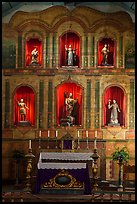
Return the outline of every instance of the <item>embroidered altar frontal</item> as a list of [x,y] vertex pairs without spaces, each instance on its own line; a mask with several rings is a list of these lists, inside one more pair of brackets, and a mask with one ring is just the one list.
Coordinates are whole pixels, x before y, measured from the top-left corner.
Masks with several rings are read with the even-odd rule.
[[92,153],[71,153],[69,152],[65,153],[41,152],[39,158],[39,160],[37,166],[37,170],[36,189],[36,193],[43,193],[50,194],[48,193],[57,194],[55,193],[62,194],[90,194],[90,188],[91,190],[90,181],[90,177],[89,170],[91,167],[93,161],[92,157]]

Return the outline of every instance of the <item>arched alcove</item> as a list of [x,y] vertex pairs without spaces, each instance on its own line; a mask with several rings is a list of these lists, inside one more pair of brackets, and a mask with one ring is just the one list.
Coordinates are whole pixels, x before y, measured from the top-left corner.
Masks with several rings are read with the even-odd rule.
[[102,62],[103,58],[102,50],[105,44],[108,46],[109,46],[108,61],[108,66],[114,66],[115,62],[115,42],[110,38],[103,38],[99,40],[98,45],[98,66],[103,66]]
[[118,114],[118,121],[120,124],[120,126],[125,126],[125,122],[126,108],[126,98],[124,92],[120,87],[116,86],[111,86],[107,88],[106,89],[104,93],[103,104],[103,112],[104,118],[103,116],[104,125],[108,125],[110,122],[110,117],[111,109],[108,109],[108,101],[111,100],[111,101],[116,100],[117,103],[120,109],[120,112]]
[[24,102],[29,109],[26,109],[26,121],[27,121],[32,125],[30,126],[34,126],[35,120],[35,95],[33,89],[31,87],[24,85],[19,87],[14,91],[13,100],[13,105],[14,109],[13,114],[13,119],[14,125],[18,125],[18,123],[19,123],[21,119],[20,114],[20,107],[18,106],[18,102],[19,100],[19,103],[22,98]]
[[25,58],[26,66],[29,66],[31,63],[32,56],[31,53],[34,49],[35,47],[38,52],[38,56],[37,58],[38,62],[38,65],[41,65],[42,63],[42,44],[41,40],[40,40],[37,38],[31,38],[26,40],[25,51],[26,49]]
[[74,99],[78,99],[77,105],[74,111],[75,123],[75,125],[79,125],[79,127],[82,123],[82,87],[74,82],[71,81],[65,82],[57,86],[56,91],[56,121],[57,125],[60,125],[61,123],[61,119],[65,118],[66,116],[66,111],[65,100],[66,96],[72,93],[72,95]]
[[68,64],[66,63],[67,57],[67,53],[65,49],[65,44],[68,49],[69,45],[71,45],[73,50],[76,50],[76,60],[75,60],[73,65],[76,66],[80,67],[79,66],[80,52],[80,39],[78,35],[76,33],[72,32],[68,32],[64,34],[60,37],[59,53],[60,51],[60,66],[63,67],[61,66],[65,66]]

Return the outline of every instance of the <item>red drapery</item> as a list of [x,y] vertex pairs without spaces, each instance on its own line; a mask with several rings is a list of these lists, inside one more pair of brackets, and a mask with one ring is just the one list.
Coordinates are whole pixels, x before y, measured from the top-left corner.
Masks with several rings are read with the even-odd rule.
[[60,52],[60,64],[61,66],[65,66],[66,64],[66,57],[67,59],[66,53],[67,55],[65,48],[65,44],[68,49],[69,45],[72,45],[72,49],[76,49],[76,61],[75,66],[78,66],[79,67],[80,51],[80,42],[79,35],[78,37],[75,33],[69,32],[65,34],[60,38],[60,44],[59,48]]
[[114,100],[112,99],[116,100],[117,103],[120,109],[120,113],[118,113],[118,120],[121,126],[125,126],[125,121],[126,105],[125,96],[123,90],[119,87],[115,86],[111,86],[113,87],[108,88],[105,93],[104,96],[104,101],[103,105],[104,109],[104,125],[108,125],[108,124],[110,121],[110,114],[111,110],[109,110],[107,106],[108,106],[108,101],[109,99]]
[[109,65],[114,66],[114,55],[115,57],[114,48],[114,41],[112,39],[108,38],[103,38],[100,42],[99,40],[98,47],[98,66],[102,66],[102,62],[103,56],[101,52],[105,44],[109,45],[107,44],[109,44],[110,48],[109,46],[108,62]]
[[72,93],[74,99],[78,98],[78,108],[76,120],[76,125],[81,125],[82,121],[82,88],[75,83],[71,82],[67,82],[62,84],[57,87],[56,96],[57,100],[56,107],[57,113],[56,117],[57,125],[60,125],[60,121],[64,116],[65,118],[65,100],[64,93]]
[[18,125],[17,124],[20,120],[20,114],[19,109],[20,109],[18,105],[17,101],[20,101],[20,99],[23,99],[26,104],[26,105],[29,109],[28,111],[26,108],[26,121],[29,121],[33,127],[35,120],[34,122],[35,114],[35,96],[33,91],[30,87],[26,86],[22,86],[20,87],[19,87],[16,91],[14,95],[13,103],[14,107],[14,112],[13,117],[14,125]]
[[26,59],[25,57],[26,61],[26,66],[30,65],[31,61],[31,54],[32,50],[34,50],[35,47],[38,51],[38,59],[37,57],[38,61],[38,64],[41,65],[42,61],[42,45],[41,41],[38,40],[40,39],[31,39],[27,41],[26,42]]

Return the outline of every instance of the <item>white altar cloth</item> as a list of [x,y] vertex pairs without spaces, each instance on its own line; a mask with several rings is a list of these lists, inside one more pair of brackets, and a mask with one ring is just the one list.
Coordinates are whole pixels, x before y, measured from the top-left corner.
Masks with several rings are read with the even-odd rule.
[[[87,162],[88,161],[93,161],[92,154],[93,153],[79,153],[65,152],[61,153],[53,152],[40,152],[39,160],[37,165],[38,169],[77,169],[86,168]],[[42,161],[43,159],[44,161],[44,162]]]

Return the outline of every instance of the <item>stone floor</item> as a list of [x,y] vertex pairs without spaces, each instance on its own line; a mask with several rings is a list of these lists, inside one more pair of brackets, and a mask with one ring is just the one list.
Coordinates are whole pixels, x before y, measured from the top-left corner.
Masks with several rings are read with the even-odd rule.
[[[3,196],[2,199],[3,199],[2,202],[57,202],[68,202],[72,203],[79,202],[102,202],[127,202],[130,197],[131,201],[135,201],[135,192],[132,193],[131,198],[128,193],[127,195],[126,193],[121,196],[123,197],[120,197],[118,192],[114,191],[113,192],[113,201],[111,201],[112,197],[110,196],[109,191],[105,192],[102,199],[101,190],[99,193],[95,193],[93,198],[93,195],[60,195],[54,194],[50,195],[46,194],[37,194],[26,192],[24,192],[24,189],[19,185],[20,186],[14,185],[5,185],[3,186],[2,187]],[[119,200],[122,199],[122,201]]]

